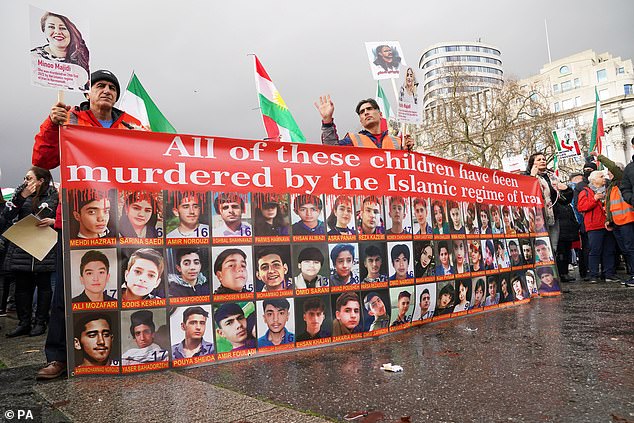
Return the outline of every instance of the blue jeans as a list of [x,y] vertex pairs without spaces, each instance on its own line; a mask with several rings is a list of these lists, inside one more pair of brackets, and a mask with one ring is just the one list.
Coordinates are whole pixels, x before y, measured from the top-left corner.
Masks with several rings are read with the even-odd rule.
[[629,276],[634,278],[634,222],[623,225],[615,225],[614,232],[616,239],[629,268]]
[[587,232],[589,241],[589,264],[590,276],[594,278],[600,278],[599,265],[601,263],[603,267],[603,273],[606,278],[615,278],[615,239],[613,233],[605,229],[599,229],[597,230],[592,230]]

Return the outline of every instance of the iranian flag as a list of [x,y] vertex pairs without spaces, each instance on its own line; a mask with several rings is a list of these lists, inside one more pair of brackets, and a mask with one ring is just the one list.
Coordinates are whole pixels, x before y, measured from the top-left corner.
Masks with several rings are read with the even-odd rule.
[[139,120],[145,128],[154,132],[174,133],[178,132],[175,129],[165,117],[152,100],[138,79],[134,71],[126,90],[121,97],[119,104],[119,108]]
[[294,119],[279,92],[276,88],[268,74],[261,64],[258,58],[254,54],[255,64],[255,75],[256,87],[258,94],[261,112],[268,139],[279,141],[305,143],[306,139]]
[[603,122],[603,118],[599,96],[595,86],[595,108],[592,131],[589,149],[591,152],[596,150],[600,155],[602,152],[602,148],[605,135]]
[[388,126],[387,121],[390,117],[392,113],[389,102],[381,86],[380,81],[377,81],[377,90],[375,99],[377,102],[382,115],[381,119],[380,128],[382,132],[388,130]]

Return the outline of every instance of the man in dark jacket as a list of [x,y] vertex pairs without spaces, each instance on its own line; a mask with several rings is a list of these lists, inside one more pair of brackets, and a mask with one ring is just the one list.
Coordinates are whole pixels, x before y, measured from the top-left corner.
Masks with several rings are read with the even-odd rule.
[[[50,113],[40,127],[40,132],[36,135],[32,158],[33,164],[48,169],[52,169],[60,165],[59,146],[59,127],[64,124],[73,124],[92,127],[142,129],[139,121],[121,110],[113,108],[121,93],[119,82],[115,75],[107,70],[99,70],[91,74],[91,87],[90,92],[86,94],[87,101],[72,109],[63,103],[58,102],[52,106]],[[61,226],[61,208],[57,208],[55,227],[59,232],[57,247],[57,262],[56,266],[57,282],[53,297],[49,327],[45,350],[48,364],[37,373],[36,379],[54,379],[66,373],[66,363],[67,359],[66,344],[63,268]]]

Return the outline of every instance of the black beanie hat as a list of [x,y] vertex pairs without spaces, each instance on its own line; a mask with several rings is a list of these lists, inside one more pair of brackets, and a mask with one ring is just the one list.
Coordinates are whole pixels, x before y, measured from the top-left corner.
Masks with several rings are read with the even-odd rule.
[[115,75],[111,72],[107,70],[97,70],[91,74],[91,88],[96,82],[105,80],[114,84],[117,91],[117,95],[116,100],[118,100],[120,96],[121,92],[119,82]]

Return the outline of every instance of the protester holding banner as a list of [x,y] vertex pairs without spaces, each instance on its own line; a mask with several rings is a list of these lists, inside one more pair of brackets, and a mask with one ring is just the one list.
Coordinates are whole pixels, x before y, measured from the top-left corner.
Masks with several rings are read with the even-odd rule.
[[560,227],[558,221],[559,213],[555,204],[565,205],[570,203],[573,198],[573,194],[572,189],[565,184],[561,183],[551,170],[547,169],[547,162],[544,153],[533,153],[529,158],[526,173],[525,174],[538,178],[543,198],[544,210],[546,214],[546,223],[553,250],[557,250]]
[[623,165],[615,163],[606,157],[593,152],[601,163],[609,170],[610,182],[606,190],[606,220],[609,226],[613,228],[613,232],[619,247],[626,261],[628,269],[629,279],[623,283],[628,286],[634,286],[634,209],[631,205],[624,201],[619,185],[623,179]]
[[319,103],[315,102],[315,106],[319,111],[322,117],[321,139],[324,145],[332,145],[351,146],[369,148],[399,149],[404,148],[409,150],[413,147],[414,142],[410,135],[405,135],[405,146],[403,147],[399,140],[388,135],[388,130],[381,131],[381,113],[377,102],[373,99],[369,99],[361,100],[357,105],[355,111],[359,117],[360,122],[364,129],[357,134],[347,133],[343,139],[339,140],[335,124],[333,119],[334,109],[334,104],[329,95],[319,97]]
[[578,199],[578,210],[584,213],[584,220],[585,228],[588,234],[590,250],[589,257],[590,283],[598,283],[601,275],[599,272],[599,264],[601,263],[604,277],[607,282],[611,282],[618,281],[615,272],[615,240],[612,231],[607,229],[604,199],[605,199],[605,175],[603,171],[595,171],[590,174],[589,183],[581,192]]
[[[55,250],[51,249],[42,261],[38,260],[15,244],[9,241],[4,261],[4,269],[11,272],[16,281],[15,290],[16,311],[18,316],[19,322],[17,327],[5,335],[9,338],[23,335],[38,336],[45,333],[48,322],[52,295],[50,279],[52,273],[55,269]],[[11,200],[3,211],[3,218],[8,222],[14,219],[21,219],[35,213],[41,220],[38,226],[48,226],[54,223],[53,215],[58,203],[58,193],[52,182],[52,174],[47,170],[34,165],[26,174],[23,184],[17,187]],[[35,327],[31,326],[33,298],[36,286],[38,290],[35,318]]]
[[[62,102],[58,102],[52,106],[48,118],[40,125],[40,131],[35,137],[32,160],[35,165],[48,169],[52,169],[60,165],[59,148],[59,126],[64,124],[119,129],[141,129],[140,123],[137,119],[118,109],[113,107],[120,95],[120,86],[118,80],[114,74],[107,70],[98,70],[91,75],[91,89],[87,96],[87,101],[71,109]],[[61,228],[61,214],[55,226]]]
[[[631,205],[634,206],[634,154],[631,161],[624,169],[623,179],[620,186],[624,200]],[[632,138],[631,143],[634,149],[634,138]]]
[[[60,165],[59,144],[59,126],[65,124],[73,124],[82,126],[101,127],[120,129],[136,129],[141,127],[140,121],[113,106],[120,96],[120,86],[117,78],[113,73],[107,70],[99,70],[91,74],[91,88],[87,96],[87,101],[72,109],[61,101],[53,105],[49,114],[40,127],[40,131],[35,137],[32,159],[33,164],[48,169],[52,169]],[[59,377],[66,372],[66,363],[67,359],[66,350],[64,292],[61,227],[61,207],[58,206],[54,226],[58,230],[59,236],[57,246],[57,262],[55,268],[57,279],[57,283],[52,303],[49,331],[45,347],[47,365],[37,373],[37,379],[50,379]]]

